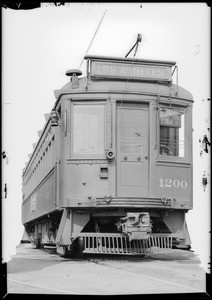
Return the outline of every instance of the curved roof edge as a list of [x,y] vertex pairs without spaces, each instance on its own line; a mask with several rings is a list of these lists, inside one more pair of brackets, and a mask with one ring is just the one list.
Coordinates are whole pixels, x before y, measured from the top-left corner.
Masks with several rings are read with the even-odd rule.
[[[193,95],[189,91],[182,87],[175,84],[171,84],[171,86],[164,85],[158,82],[157,85],[155,83],[145,82],[139,83],[135,82],[131,82],[132,85],[130,89],[130,84],[128,84],[128,91],[129,93],[133,91],[139,93],[143,93],[141,92],[148,93],[154,95],[158,93],[160,95],[164,95],[183,99],[193,101]],[[56,103],[58,102],[61,95],[64,94],[71,93],[69,94],[75,93],[73,94],[84,92],[82,93],[90,92],[88,93],[95,92],[99,93],[103,92],[107,92],[112,93],[113,91],[122,93],[123,92],[127,92],[123,90],[125,83],[120,84],[111,86],[110,80],[104,81],[106,80],[101,80],[101,88],[97,88],[100,81],[92,82],[87,88],[87,79],[88,78],[84,77],[79,80],[81,81],[80,88],[76,89],[72,89],[72,86],[70,82],[66,84],[60,89],[54,91],[55,96],[57,100]]]

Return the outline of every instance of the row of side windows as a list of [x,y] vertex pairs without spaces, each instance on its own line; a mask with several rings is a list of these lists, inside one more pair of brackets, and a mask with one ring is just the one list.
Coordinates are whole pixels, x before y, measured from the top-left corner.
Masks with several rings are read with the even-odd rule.
[[38,160],[36,164],[35,162],[33,167],[33,164],[29,173],[25,179],[25,195],[27,198],[27,195],[31,193],[36,187],[45,177],[53,167],[55,163],[56,158],[55,137],[54,135],[52,139],[48,144],[48,145]]

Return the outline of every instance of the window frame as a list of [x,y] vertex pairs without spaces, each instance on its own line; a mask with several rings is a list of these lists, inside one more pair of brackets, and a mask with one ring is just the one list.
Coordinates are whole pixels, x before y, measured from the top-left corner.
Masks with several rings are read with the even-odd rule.
[[[179,105],[180,106],[176,105],[172,104],[172,105],[160,103],[159,105],[157,117],[157,123],[158,133],[157,137],[158,143],[157,151],[158,155],[158,159],[156,160],[165,161],[173,161],[178,162],[176,161],[183,162],[184,162],[188,160],[189,152],[188,145],[188,141],[186,137],[189,132],[188,115],[188,108],[187,106]],[[176,111],[183,113],[184,117],[184,156],[165,155],[161,154],[160,153],[160,126],[161,128],[160,121],[160,110],[164,108],[165,109],[170,109],[170,108]]]
[[[88,101],[82,100],[75,100],[71,102],[71,142],[70,140],[71,146],[71,158],[76,159],[101,159],[106,159],[106,153],[105,155],[106,147],[106,140],[107,134],[106,121],[107,111],[106,100],[99,100],[101,101],[93,100],[89,99]],[[101,153],[96,154],[82,153],[82,154],[74,152],[74,106],[81,106],[86,105],[102,105],[104,109],[104,114],[103,112],[104,118],[104,130],[103,128],[104,134],[104,141],[103,152]]]

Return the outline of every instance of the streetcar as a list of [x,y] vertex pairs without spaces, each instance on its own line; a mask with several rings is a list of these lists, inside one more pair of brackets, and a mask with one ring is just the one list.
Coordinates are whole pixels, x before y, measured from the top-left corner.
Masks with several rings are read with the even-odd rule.
[[170,251],[175,247],[189,249],[191,242],[185,219],[186,214],[192,207],[192,112],[193,98],[191,93],[174,82],[178,69],[175,61],[150,60],[144,59],[85,55],[86,73],[83,77],[79,69],[67,70],[66,75],[70,78],[65,86],[54,92],[56,100],[51,112],[47,114],[44,128],[38,132],[39,138],[23,171],[22,179],[23,185],[22,222],[31,241],[39,248],[48,245],[54,245],[61,256],[78,256],[88,253],[97,254],[140,255]]

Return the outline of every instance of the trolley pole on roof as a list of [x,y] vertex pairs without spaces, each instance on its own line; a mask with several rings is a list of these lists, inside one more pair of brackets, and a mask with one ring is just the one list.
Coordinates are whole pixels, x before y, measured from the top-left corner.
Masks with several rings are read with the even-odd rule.
[[142,39],[142,35],[140,34],[138,34],[136,43],[135,43],[128,53],[126,54],[125,58],[127,58],[127,57],[135,47],[136,47],[135,55],[136,53],[138,48],[138,44],[140,43]]

